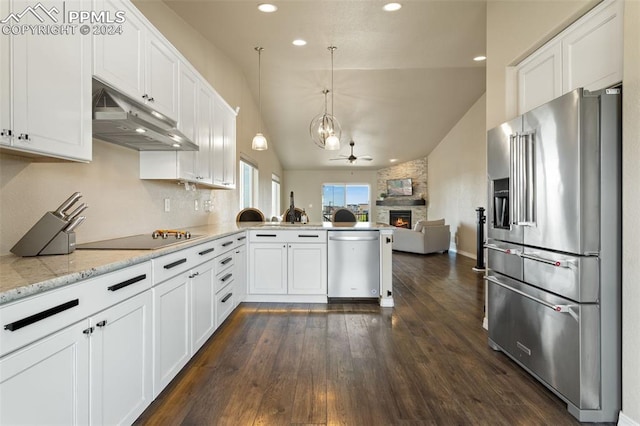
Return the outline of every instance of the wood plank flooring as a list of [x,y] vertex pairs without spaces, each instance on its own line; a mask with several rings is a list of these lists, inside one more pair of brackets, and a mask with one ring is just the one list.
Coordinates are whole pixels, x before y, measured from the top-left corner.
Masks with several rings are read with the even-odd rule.
[[501,353],[495,352],[487,346],[487,333],[481,326],[483,314],[483,285],[480,274],[472,271],[474,260],[453,254],[415,255],[393,252],[395,308],[381,308],[374,304],[242,304],[157,399],[135,423],[142,425],[335,425],[573,425],[580,424],[566,412],[565,404]]

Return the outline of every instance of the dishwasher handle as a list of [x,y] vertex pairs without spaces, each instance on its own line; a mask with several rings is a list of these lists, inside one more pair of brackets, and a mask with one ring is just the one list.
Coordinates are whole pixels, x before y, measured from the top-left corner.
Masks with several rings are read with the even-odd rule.
[[377,241],[380,239],[377,237],[367,237],[345,236],[331,236],[330,235],[329,240],[338,241]]

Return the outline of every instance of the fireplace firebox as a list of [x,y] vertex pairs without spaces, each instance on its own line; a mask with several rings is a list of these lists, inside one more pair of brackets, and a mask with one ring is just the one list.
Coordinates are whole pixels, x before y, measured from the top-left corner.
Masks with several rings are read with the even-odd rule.
[[411,224],[412,218],[412,214],[411,210],[391,210],[389,213],[389,224],[396,227],[403,228],[411,229],[412,223]]

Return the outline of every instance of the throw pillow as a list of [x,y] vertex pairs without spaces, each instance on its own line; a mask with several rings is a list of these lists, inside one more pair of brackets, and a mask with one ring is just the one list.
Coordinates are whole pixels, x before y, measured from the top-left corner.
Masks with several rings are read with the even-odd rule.
[[438,219],[440,220],[424,221],[424,226],[444,226],[445,224],[445,220],[443,219]]
[[414,226],[414,231],[418,232],[422,232],[424,225],[426,221],[417,221]]

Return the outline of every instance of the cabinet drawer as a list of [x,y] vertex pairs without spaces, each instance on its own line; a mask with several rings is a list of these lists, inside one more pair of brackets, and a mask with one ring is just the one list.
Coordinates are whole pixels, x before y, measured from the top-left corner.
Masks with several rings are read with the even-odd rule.
[[15,303],[3,306],[0,311],[0,356],[6,354],[79,321],[93,313],[91,300],[92,296],[91,288],[86,281],[35,296]]
[[235,262],[235,253],[236,252],[232,251],[219,256],[215,259],[215,274],[218,275],[222,274],[225,271],[230,270],[234,266]]
[[157,284],[186,271],[196,265],[195,256],[198,256],[195,246],[191,248],[182,250],[152,260],[153,274],[153,285]]
[[216,297],[217,327],[219,327],[229,315],[233,310],[235,306],[235,301],[234,288],[233,284],[225,287]]
[[194,258],[196,264],[200,264],[211,259],[212,259],[220,254],[220,249],[218,241],[215,240],[193,247]]
[[231,283],[233,283],[235,278],[234,275],[234,269],[228,269],[217,275],[215,279],[215,294],[219,293],[222,289]]
[[276,242],[306,242],[310,243],[325,242],[327,241],[327,232],[324,230],[311,230],[307,229],[289,230],[271,230],[268,229],[264,230],[251,230],[249,237],[250,242],[259,242],[263,243]]
[[85,282],[90,288],[92,299],[90,309],[94,313],[121,302],[152,287],[152,273],[151,262],[146,262],[128,268],[107,274]]
[[218,239],[217,241],[219,248],[218,254],[227,252],[228,251],[233,249],[238,245],[238,241],[236,235],[231,235],[233,236],[230,236]]

